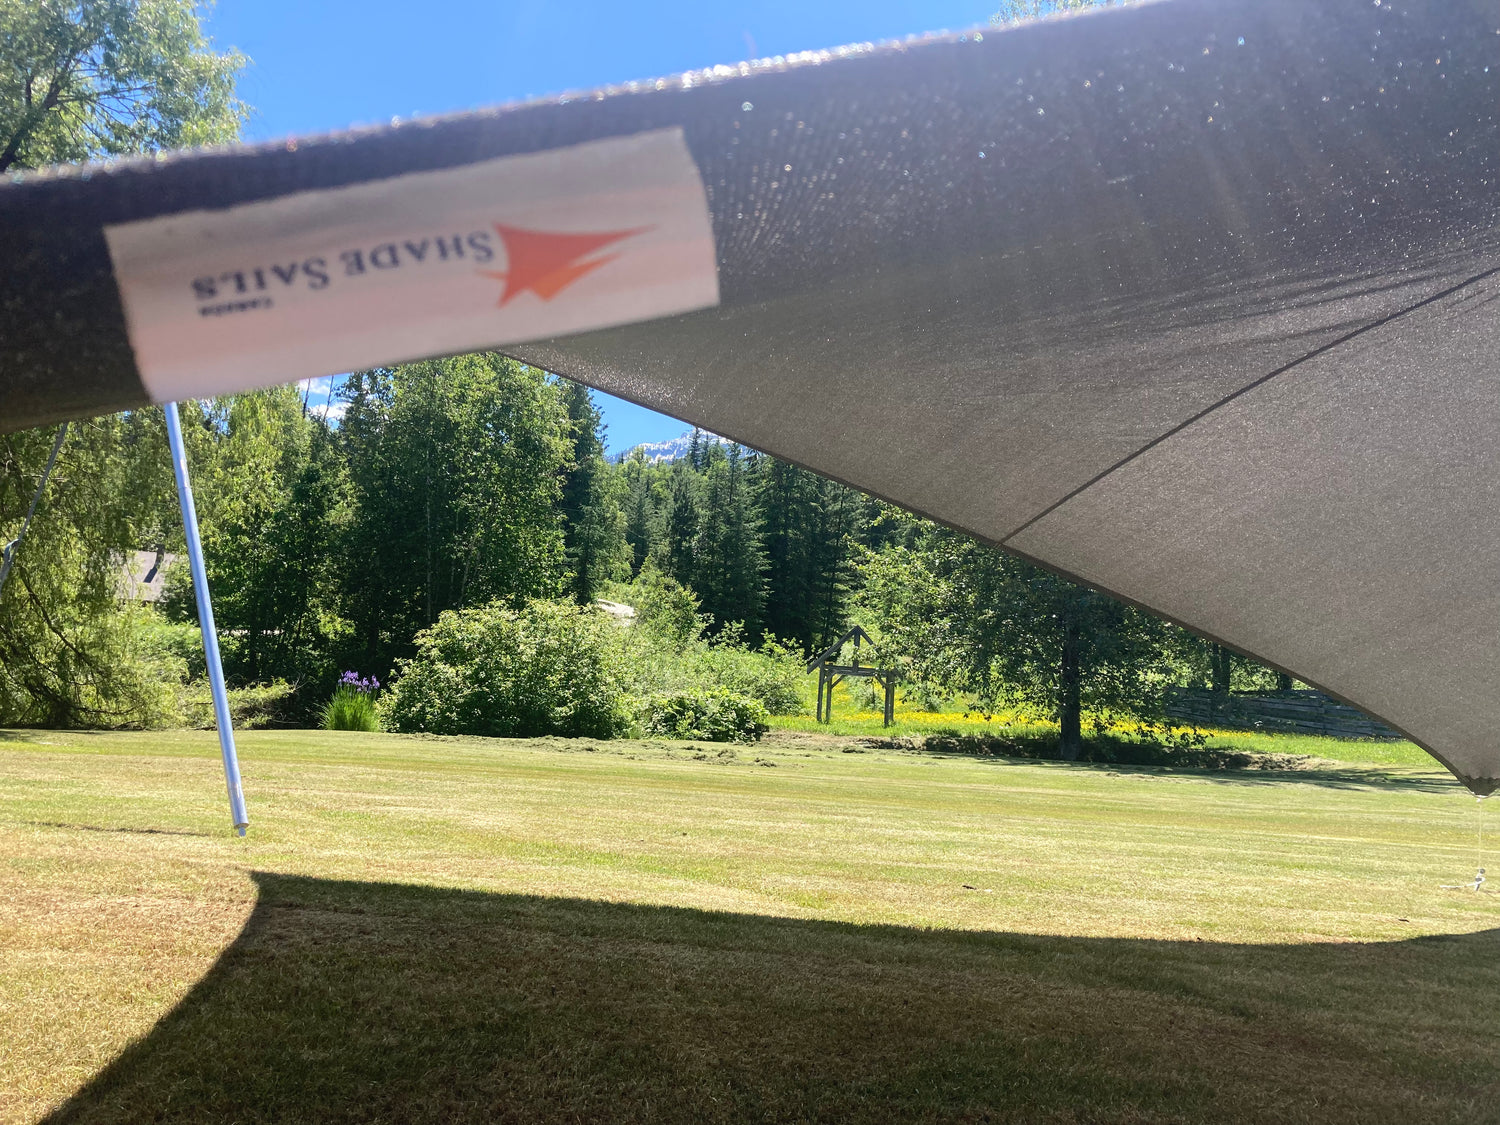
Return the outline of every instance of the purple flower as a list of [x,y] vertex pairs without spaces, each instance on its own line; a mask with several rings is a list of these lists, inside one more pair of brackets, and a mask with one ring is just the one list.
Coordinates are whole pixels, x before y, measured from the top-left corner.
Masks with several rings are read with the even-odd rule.
[[339,681],[339,687],[347,687],[362,693],[368,693],[379,689],[380,684],[377,678],[373,676],[363,678],[355,671],[351,670],[343,673]]

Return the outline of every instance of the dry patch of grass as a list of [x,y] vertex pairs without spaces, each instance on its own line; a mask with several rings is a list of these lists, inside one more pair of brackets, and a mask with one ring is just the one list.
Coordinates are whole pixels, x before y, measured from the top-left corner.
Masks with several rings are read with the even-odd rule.
[[516,742],[259,731],[241,738],[252,835],[228,836],[212,734],[0,735],[0,1121],[90,1121],[543,1120],[1490,1121],[1500,1068],[1500,965],[1496,897],[1438,890],[1472,868],[1474,804],[1436,768],[1346,766],[1284,777],[982,760],[875,749],[814,731],[753,749],[666,743]]

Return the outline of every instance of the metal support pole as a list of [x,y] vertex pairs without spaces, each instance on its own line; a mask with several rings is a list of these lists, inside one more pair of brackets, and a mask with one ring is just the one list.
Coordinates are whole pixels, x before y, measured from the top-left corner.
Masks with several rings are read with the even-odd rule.
[[232,818],[238,834],[244,837],[248,823],[218,643],[181,430],[177,403],[171,402],[164,405],[170,445],[189,557],[207,667],[211,688]]

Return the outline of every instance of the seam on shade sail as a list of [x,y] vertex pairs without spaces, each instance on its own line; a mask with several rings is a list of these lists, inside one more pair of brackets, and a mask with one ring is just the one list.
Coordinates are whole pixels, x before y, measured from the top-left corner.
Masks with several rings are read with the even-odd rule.
[[1407,307],[1394,311],[1355,329],[1292,360],[1228,394],[1193,414],[1117,461],[996,540],[999,545],[1007,546],[1009,541],[1027,530],[1109,476],[1165,441],[1242,396],[1309,361],[1327,353],[1364,334],[1388,324],[1500,273],[1500,265],[1481,272],[1427,297]]

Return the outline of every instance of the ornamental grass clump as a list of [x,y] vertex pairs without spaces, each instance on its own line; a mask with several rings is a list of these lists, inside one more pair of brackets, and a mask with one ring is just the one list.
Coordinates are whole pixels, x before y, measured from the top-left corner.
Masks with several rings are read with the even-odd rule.
[[322,719],[323,729],[374,732],[380,729],[374,696],[380,687],[379,680],[373,676],[361,678],[355,671],[346,671],[341,677],[330,701],[324,708]]

